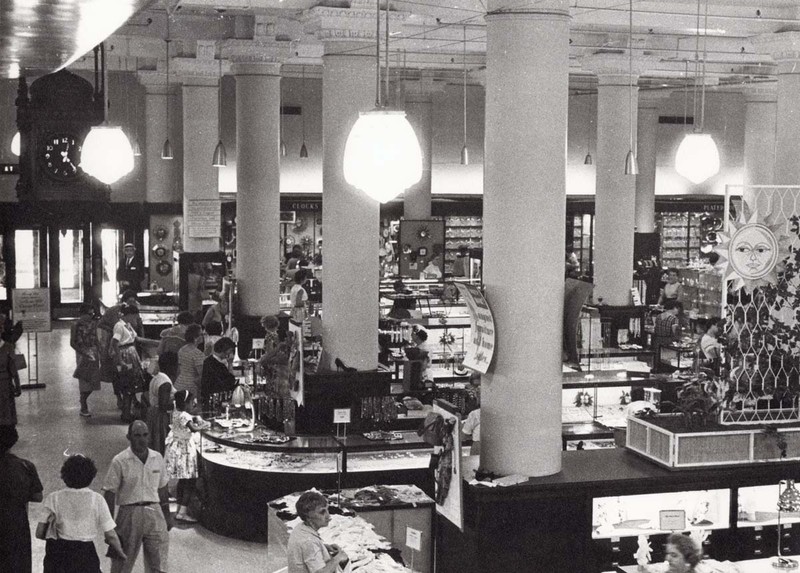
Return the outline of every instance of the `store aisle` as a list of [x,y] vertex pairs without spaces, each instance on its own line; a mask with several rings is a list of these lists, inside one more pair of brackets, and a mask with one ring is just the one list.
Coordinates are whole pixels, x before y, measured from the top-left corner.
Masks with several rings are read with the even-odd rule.
[[[39,382],[46,383],[46,389],[25,390],[17,402],[20,440],[12,451],[19,456],[30,460],[36,465],[46,494],[64,486],[59,476],[65,453],[82,453],[94,459],[98,469],[98,475],[91,487],[98,491],[112,457],[128,445],[125,435],[127,426],[120,422],[115,400],[109,384],[104,384],[101,392],[93,393],[89,400],[92,418],[80,418],[77,382],[71,375],[75,367],[74,354],[69,345],[68,323],[55,325],[53,332],[39,335]],[[218,536],[197,525],[193,527],[178,525],[170,533],[169,573],[194,573],[246,572],[272,573],[286,566],[285,551],[273,543],[267,545],[237,541]],[[34,539],[33,544],[34,573],[40,572],[44,551],[44,542]],[[40,504],[30,504],[29,511],[32,535],[40,515]],[[25,334],[18,344],[18,350],[25,353],[26,339]],[[106,546],[100,537],[96,542],[98,549],[104,554]],[[103,571],[109,571],[109,560],[101,559]],[[27,383],[27,372],[23,371],[21,381]],[[141,556],[135,571],[142,571]],[[254,503],[265,503],[269,500],[254,500]]]

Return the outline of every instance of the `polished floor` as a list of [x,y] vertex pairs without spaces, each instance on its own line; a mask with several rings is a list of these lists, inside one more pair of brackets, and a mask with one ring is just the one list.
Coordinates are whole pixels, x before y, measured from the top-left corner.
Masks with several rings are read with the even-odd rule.
[[[46,388],[25,390],[17,401],[20,441],[12,451],[19,456],[31,460],[36,466],[46,494],[64,487],[59,475],[65,454],[81,453],[95,459],[99,473],[91,487],[99,492],[108,465],[115,454],[127,447],[126,426],[120,422],[115,400],[109,384],[103,384],[103,389],[90,397],[91,418],[80,418],[79,411],[77,381],[71,377],[75,365],[73,352],[69,346],[68,324],[59,324],[52,332],[38,334],[38,382],[46,384]],[[199,525],[192,526],[177,525],[170,532],[169,573],[246,573],[250,572],[269,573],[281,571],[286,565],[285,550],[276,543],[263,544],[238,541],[215,535]],[[41,572],[44,553],[44,542],[33,539],[34,573]],[[40,504],[31,503],[29,507],[30,524],[32,533],[41,515]],[[22,372],[22,384],[28,383],[28,374],[36,376],[34,356],[29,359],[31,369]],[[26,335],[18,343],[18,351],[26,353]],[[100,537],[96,542],[98,549],[105,553],[105,545]],[[109,560],[101,559],[103,572],[109,570]],[[134,571],[143,571],[141,554]],[[254,503],[265,503],[269,500],[253,500]]]

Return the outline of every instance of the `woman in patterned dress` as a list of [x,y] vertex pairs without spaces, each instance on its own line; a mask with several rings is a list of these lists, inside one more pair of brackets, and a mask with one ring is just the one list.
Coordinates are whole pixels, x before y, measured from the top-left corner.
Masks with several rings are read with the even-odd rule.
[[76,354],[76,366],[75,377],[78,378],[80,398],[80,417],[91,417],[88,407],[88,397],[94,391],[99,391],[101,387],[100,379],[99,346],[97,335],[97,322],[94,318],[94,308],[88,304],[83,304],[80,308],[79,320],[72,325],[70,343]]
[[166,440],[165,459],[168,473],[171,479],[178,479],[177,495],[178,499],[178,511],[174,519],[179,521],[192,523],[197,521],[188,514],[188,508],[195,490],[195,484],[198,474],[197,451],[197,442],[194,434],[202,429],[202,423],[194,418],[190,412],[196,405],[195,397],[189,392],[185,390],[179,390],[175,395],[175,408],[172,414],[171,431]]
[[114,326],[111,345],[118,376],[118,386],[122,399],[122,420],[129,423],[134,419],[132,411],[133,400],[136,394],[144,391],[144,383],[143,372],[140,358],[135,346],[137,335],[133,326],[139,318],[138,308],[129,304],[121,310],[121,318]]

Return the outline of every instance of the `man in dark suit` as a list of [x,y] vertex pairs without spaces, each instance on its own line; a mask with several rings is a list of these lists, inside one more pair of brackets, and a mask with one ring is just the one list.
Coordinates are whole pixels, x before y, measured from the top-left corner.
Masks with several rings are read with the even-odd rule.
[[137,256],[135,246],[131,243],[126,243],[123,248],[123,257],[117,270],[116,277],[120,292],[130,289],[137,292],[141,290],[141,284],[144,277],[144,263],[141,257]]
[[201,378],[201,394],[203,410],[207,411],[211,409],[211,398],[216,393],[232,391],[237,385],[236,377],[230,372],[229,367],[235,352],[235,344],[230,338],[224,337],[214,343],[212,354],[204,360]]

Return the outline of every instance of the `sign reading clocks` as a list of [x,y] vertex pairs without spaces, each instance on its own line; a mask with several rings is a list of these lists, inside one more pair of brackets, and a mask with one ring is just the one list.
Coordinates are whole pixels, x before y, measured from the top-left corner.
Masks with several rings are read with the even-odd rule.
[[749,293],[757,286],[778,283],[778,265],[787,257],[790,238],[785,234],[786,222],[780,219],[774,211],[769,216],[762,218],[757,210],[752,210],[744,203],[737,221],[731,221],[729,230],[719,234],[721,242],[714,251],[721,256],[716,266],[723,272],[725,280],[733,280],[733,289],[737,290],[744,286]]

